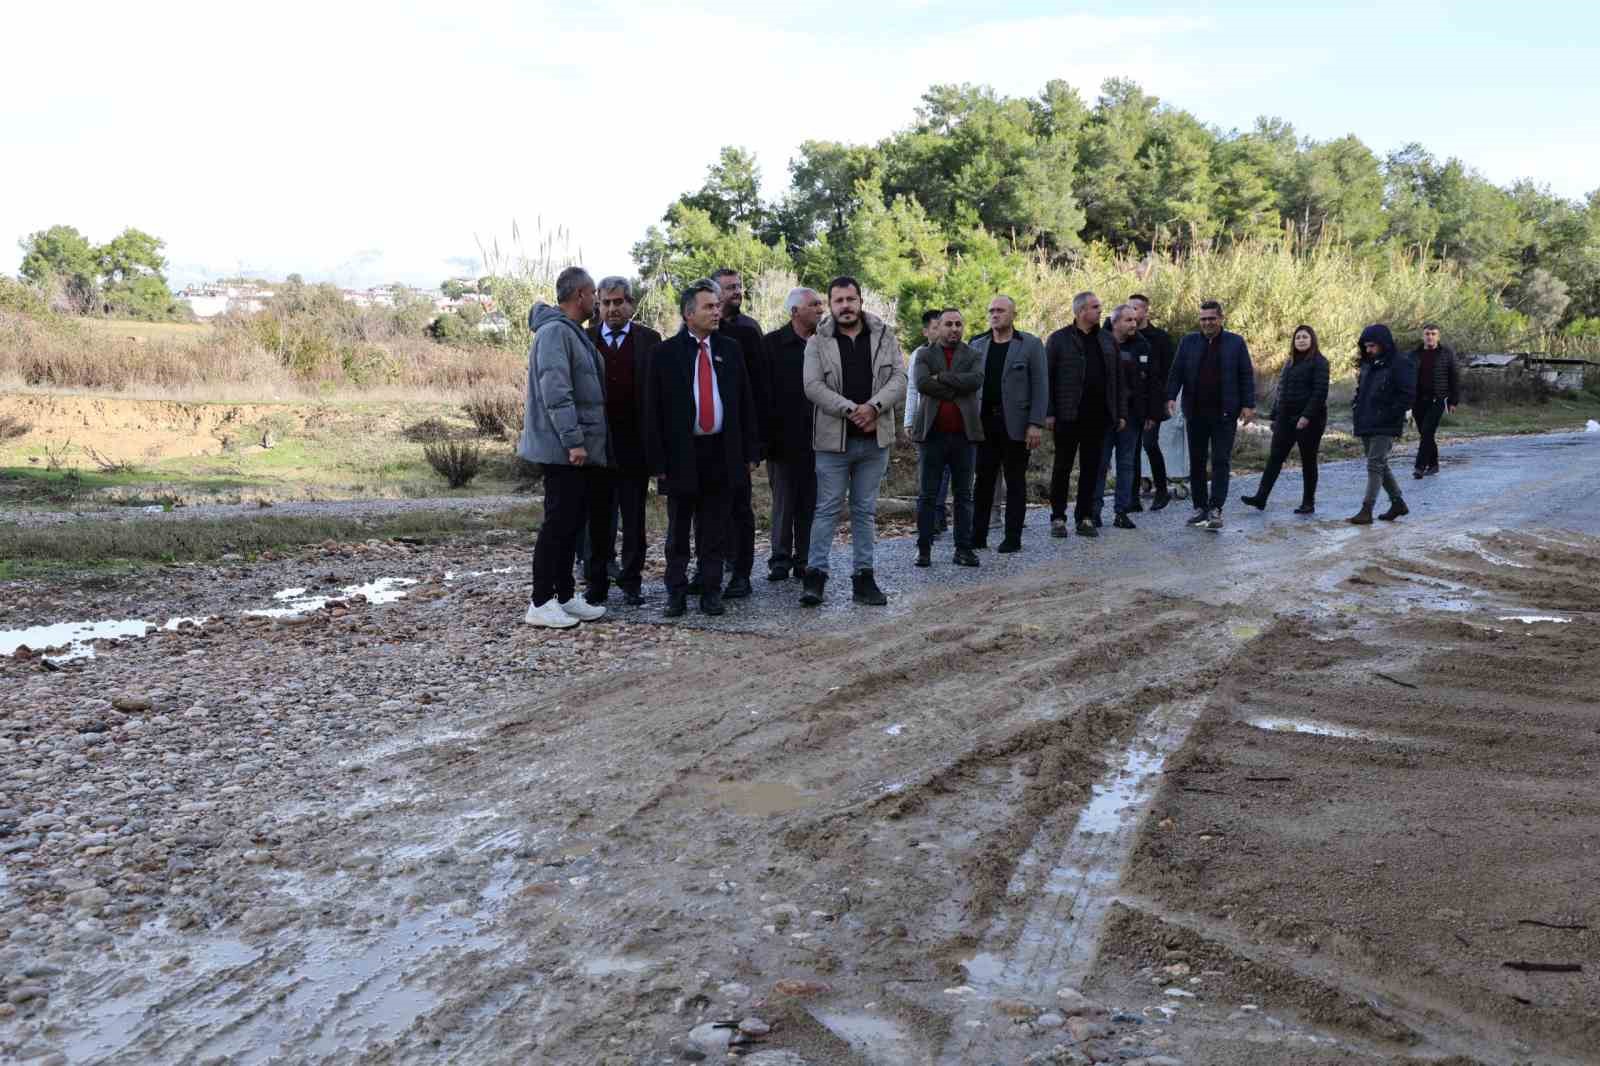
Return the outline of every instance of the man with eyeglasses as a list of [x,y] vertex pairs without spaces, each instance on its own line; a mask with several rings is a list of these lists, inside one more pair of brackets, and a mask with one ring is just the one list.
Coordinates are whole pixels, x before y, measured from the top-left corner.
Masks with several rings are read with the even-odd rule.
[[1231,456],[1238,425],[1253,420],[1256,399],[1253,367],[1247,345],[1241,336],[1223,329],[1223,308],[1218,300],[1206,300],[1200,305],[1199,330],[1184,337],[1175,354],[1167,385],[1168,416],[1176,415],[1181,391],[1190,455],[1191,497],[1195,510],[1186,525],[1218,532],[1223,528],[1222,508],[1227,496],[1231,467]]

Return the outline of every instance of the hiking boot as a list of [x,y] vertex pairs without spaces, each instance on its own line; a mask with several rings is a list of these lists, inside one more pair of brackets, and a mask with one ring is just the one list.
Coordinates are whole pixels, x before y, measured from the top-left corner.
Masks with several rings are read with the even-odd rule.
[[1347,519],[1348,524],[1362,526],[1371,525],[1373,520],[1372,509],[1370,505],[1363,505],[1359,511],[1354,515]]
[[1155,493],[1150,510],[1153,512],[1162,510],[1168,505],[1171,499],[1170,493],[1164,489],[1160,489]]
[[717,616],[725,613],[724,601],[724,594],[714,587],[702,592],[700,599],[700,606],[702,613],[712,616]]
[[970,549],[957,549],[954,554],[952,560],[955,565],[966,567],[977,567],[981,564],[975,553]]
[[1051,536],[1057,538],[1064,538],[1068,536],[1070,531],[1067,522],[1065,518],[1053,518],[1051,521]]
[[1297,515],[1310,515],[1315,513],[1315,508],[1313,503],[1302,503],[1299,507],[1295,508],[1293,513]]
[[1264,510],[1267,501],[1264,497],[1253,495],[1243,495],[1239,498],[1242,503],[1259,510]]
[[1128,517],[1126,513],[1119,512],[1115,516],[1113,523],[1114,527],[1121,529],[1133,530],[1138,527]]
[[686,591],[669,591],[667,604],[663,612],[663,616],[669,618],[681,617],[686,613],[687,595]]
[[803,580],[803,591],[799,602],[804,606],[818,606],[823,602],[825,585],[828,577],[827,572],[809,568]]
[[1204,509],[1197,509],[1185,523],[1186,526],[1198,528],[1204,526],[1209,518],[1209,512]]
[[1201,527],[1207,530],[1214,531],[1220,531],[1224,526],[1224,520],[1222,516],[1222,509],[1219,507],[1211,510],[1206,520]]
[[852,576],[852,598],[854,602],[865,605],[880,606],[887,605],[888,599],[875,583],[873,570],[864,570]]
[[745,576],[734,576],[729,582],[722,594],[723,599],[734,599],[749,598],[753,591],[749,578]]
[[917,550],[917,556],[914,565],[920,568],[926,568],[931,566],[931,545],[924,543],[919,543]]
[[1091,538],[1098,537],[1099,533],[1094,523],[1088,519],[1078,520],[1075,527],[1077,535]]
[[1005,538],[996,549],[996,553],[1013,553],[1020,552],[1022,548],[1020,539]]
[[1403,499],[1396,498],[1391,501],[1389,509],[1376,517],[1383,521],[1393,521],[1402,516],[1409,514],[1409,509]]

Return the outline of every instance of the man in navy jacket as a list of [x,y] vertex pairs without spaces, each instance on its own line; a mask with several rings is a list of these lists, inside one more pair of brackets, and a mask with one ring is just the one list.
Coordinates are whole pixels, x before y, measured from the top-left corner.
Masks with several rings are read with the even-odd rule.
[[1191,496],[1196,510],[1187,525],[1218,531],[1223,527],[1221,512],[1228,493],[1232,451],[1238,424],[1252,421],[1256,399],[1253,366],[1244,338],[1223,328],[1223,309],[1217,300],[1207,300],[1200,305],[1199,332],[1186,335],[1177,349],[1167,383],[1168,415],[1176,414],[1181,391],[1190,457]]

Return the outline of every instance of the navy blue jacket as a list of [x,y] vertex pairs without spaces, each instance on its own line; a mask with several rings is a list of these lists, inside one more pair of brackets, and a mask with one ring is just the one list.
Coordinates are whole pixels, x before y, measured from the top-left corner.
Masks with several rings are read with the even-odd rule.
[[[1240,335],[1224,330],[1220,335],[1219,350],[1223,413],[1225,417],[1237,417],[1242,409],[1256,407],[1255,381],[1252,361],[1245,341]],[[1183,411],[1186,417],[1192,416],[1195,383],[1201,358],[1206,352],[1208,340],[1201,332],[1187,334],[1182,340],[1174,356],[1166,387],[1166,400],[1176,400],[1181,389],[1183,396]]]
[[1406,414],[1414,404],[1417,390],[1416,365],[1409,356],[1398,353],[1391,332],[1386,325],[1370,325],[1362,332],[1359,344],[1376,341],[1382,349],[1377,356],[1370,359],[1363,354],[1358,372],[1357,386],[1353,401],[1353,433],[1358,437],[1377,436],[1399,437],[1403,433]]

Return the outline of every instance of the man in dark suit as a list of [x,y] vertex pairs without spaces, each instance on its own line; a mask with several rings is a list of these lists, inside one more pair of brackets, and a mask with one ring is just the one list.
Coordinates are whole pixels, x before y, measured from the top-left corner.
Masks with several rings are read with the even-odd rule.
[[[754,426],[761,458],[769,453],[769,434],[772,406],[771,374],[762,330],[758,322],[742,312],[743,280],[737,271],[725,267],[713,273],[710,279],[719,287],[720,305],[719,333],[736,341],[743,355],[753,399]],[[751,484],[736,487],[732,508],[732,522],[727,551],[732,573],[724,594],[725,598],[743,598],[752,595],[750,579],[754,564],[755,523]]]
[[[598,321],[592,320],[587,332],[605,359],[605,411],[612,442],[612,476],[622,535],[621,564],[616,581],[628,604],[642,604],[642,571],[646,549],[645,520],[649,473],[643,438],[644,399],[650,353],[663,341],[659,333],[633,320],[635,301],[631,283],[624,277],[612,276],[603,278],[597,289]],[[614,559],[617,530],[615,524],[605,538]]]
[[1252,421],[1256,402],[1253,366],[1245,339],[1223,328],[1223,308],[1218,300],[1206,300],[1200,304],[1199,331],[1185,336],[1176,350],[1167,385],[1168,416],[1176,415],[1181,391],[1190,456],[1191,499],[1196,510],[1186,525],[1218,532],[1223,526],[1222,509],[1226,499],[1231,469],[1231,457],[1238,425]]
[[722,580],[733,501],[742,484],[747,495],[749,476],[758,463],[760,451],[755,403],[740,344],[717,330],[721,315],[718,286],[707,278],[692,282],[679,297],[685,327],[650,354],[645,403],[645,445],[651,473],[661,474],[668,503],[666,554],[667,617],[681,617],[686,609],[691,538],[695,530],[699,572],[702,578],[701,610],[716,616],[724,613]]

